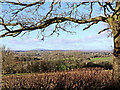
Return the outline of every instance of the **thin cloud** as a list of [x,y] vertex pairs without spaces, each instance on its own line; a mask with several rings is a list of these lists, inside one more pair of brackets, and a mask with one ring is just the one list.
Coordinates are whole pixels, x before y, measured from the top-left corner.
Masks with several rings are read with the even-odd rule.
[[11,38],[4,40],[7,42],[2,42],[7,45],[9,45],[7,46],[15,50],[25,49],[28,50],[39,48],[48,49],[52,49],[56,50],[57,49],[72,50],[87,50],[92,49],[90,50],[94,49],[94,50],[96,49],[99,50],[97,49],[101,50],[99,49],[108,50],[106,49],[110,50],[112,48],[109,46],[113,45],[112,38],[107,38],[107,34],[105,33],[103,33],[99,35],[93,35],[89,34],[87,37],[83,38],[70,38],[72,39],[66,38],[59,38],[61,37],[56,38],[52,38],[46,39],[43,41],[41,39],[35,38],[23,38],[25,39],[18,38],[20,39],[16,38]]

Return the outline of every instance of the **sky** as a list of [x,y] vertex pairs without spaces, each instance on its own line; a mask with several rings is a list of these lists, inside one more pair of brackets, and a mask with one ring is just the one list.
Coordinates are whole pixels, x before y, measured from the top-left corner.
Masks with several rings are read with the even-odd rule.
[[97,50],[101,51],[108,50],[112,50],[113,48],[113,38],[111,37],[107,38],[108,34],[107,32],[104,32],[100,34],[98,34],[98,32],[108,26],[104,23],[101,22],[97,24],[92,26],[92,27],[84,31],[83,32],[83,28],[87,25],[81,25],[76,28],[67,28],[68,30],[76,32],[77,33],[72,33],[74,34],[63,32],[61,30],[59,37],[58,37],[55,35],[52,36],[48,38],[45,38],[45,40],[41,40],[41,38],[38,38],[38,32],[36,31],[31,32],[30,35],[26,35],[22,37],[18,36],[19,37],[8,37],[2,38],[0,39],[1,45],[5,45],[6,47],[11,49],[12,50],[25,50],[42,49],[59,50]]
[[58,37],[55,35],[48,38],[45,38],[45,41],[41,40],[41,38],[37,38],[37,33],[39,32],[31,32],[31,34],[30,35],[26,35],[22,37],[6,37],[1,40],[2,44],[9,48],[13,50],[27,50],[38,49],[42,49],[59,50],[101,50],[99,51],[106,50],[112,50],[113,46],[113,41],[111,37],[107,38],[108,34],[107,32],[104,32],[100,34],[97,33],[102,29],[99,27],[105,27],[103,23],[99,23],[101,24],[93,26],[92,27],[85,31],[81,30],[83,29],[79,27],[74,30],[74,28],[72,28],[74,32],[75,31],[77,32],[74,34],[67,33],[65,32],[61,32],[59,37]]

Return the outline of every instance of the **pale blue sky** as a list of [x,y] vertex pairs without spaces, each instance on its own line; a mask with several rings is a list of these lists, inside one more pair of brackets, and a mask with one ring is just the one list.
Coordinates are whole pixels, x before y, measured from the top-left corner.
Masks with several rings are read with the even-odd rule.
[[95,25],[88,29],[89,30],[83,31],[82,30],[82,25],[81,27],[77,27],[76,30],[74,30],[74,28],[71,29],[74,31],[76,31],[76,33],[74,34],[67,33],[65,32],[61,32],[59,37],[58,37],[55,35],[48,38],[44,38],[46,39],[43,41],[39,38],[37,38],[37,33],[39,32],[31,32],[30,36],[26,35],[22,37],[7,37],[2,39],[2,44],[3,44],[8,47],[12,49],[13,50],[29,50],[38,48],[59,50],[63,49],[61,50],[112,50],[113,44],[112,38],[111,37],[107,38],[107,32],[104,32],[100,34],[97,33],[103,28],[106,26],[102,23],[97,24],[99,25]]
[[82,29],[87,25],[81,25],[76,28],[69,28],[68,26],[67,30],[75,31],[77,33],[73,34],[72,34],[64,32],[62,32],[61,30],[60,35],[58,38],[56,35],[54,35],[48,38],[45,38],[44,42],[43,40],[42,42],[41,38],[37,38],[37,36],[38,32],[33,31],[29,36],[27,35],[26,35],[22,37],[6,37],[1,39],[2,44],[3,44],[7,47],[12,49],[13,50],[29,50],[39,48],[45,49],[58,50],[112,50],[113,45],[113,41],[111,37],[107,38],[107,32],[104,32],[100,34],[98,34],[98,32],[108,26],[104,23],[101,22],[97,24],[92,26],[92,27],[84,31]]

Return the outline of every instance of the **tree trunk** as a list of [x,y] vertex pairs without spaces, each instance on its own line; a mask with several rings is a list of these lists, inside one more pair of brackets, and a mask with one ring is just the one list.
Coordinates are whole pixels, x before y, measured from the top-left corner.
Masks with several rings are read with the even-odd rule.
[[112,22],[112,25],[109,25],[112,27],[112,31],[113,35],[114,45],[113,58],[113,78],[117,83],[120,79],[120,17],[115,18],[117,19],[113,18],[114,21],[110,21]]
[[[110,27],[112,29],[114,44],[113,59],[113,79],[117,82],[119,82],[120,80],[120,11],[119,11],[112,17],[108,18],[107,23],[109,23]],[[116,5],[116,9],[114,10],[118,10],[120,7],[120,2],[117,2]]]
[[113,33],[114,39],[114,45],[113,58],[113,79],[118,82],[119,79],[120,81],[120,28],[119,31],[114,31],[114,35]]

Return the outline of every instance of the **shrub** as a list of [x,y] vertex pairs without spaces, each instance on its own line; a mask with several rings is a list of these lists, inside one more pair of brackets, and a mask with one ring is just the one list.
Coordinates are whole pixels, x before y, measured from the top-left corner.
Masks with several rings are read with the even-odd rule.
[[62,65],[61,65],[57,67],[58,69],[58,70],[62,71],[67,69],[67,68],[64,64]]
[[85,65],[82,67],[99,67],[109,70],[107,69],[111,70],[113,66],[111,63],[106,61],[107,62],[98,62],[100,63],[89,62]]
[[99,62],[98,65],[99,65],[105,69],[109,70],[107,69],[111,70],[113,67],[113,65],[109,62],[105,61],[107,62]]
[[49,62],[48,62],[44,60],[45,61],[41,61],[40,64],[40,71],[43,72],[50,70],[49,69]]
[[92,62],[88,62],[86,66],[84,67],[99,67],[94,63]]

